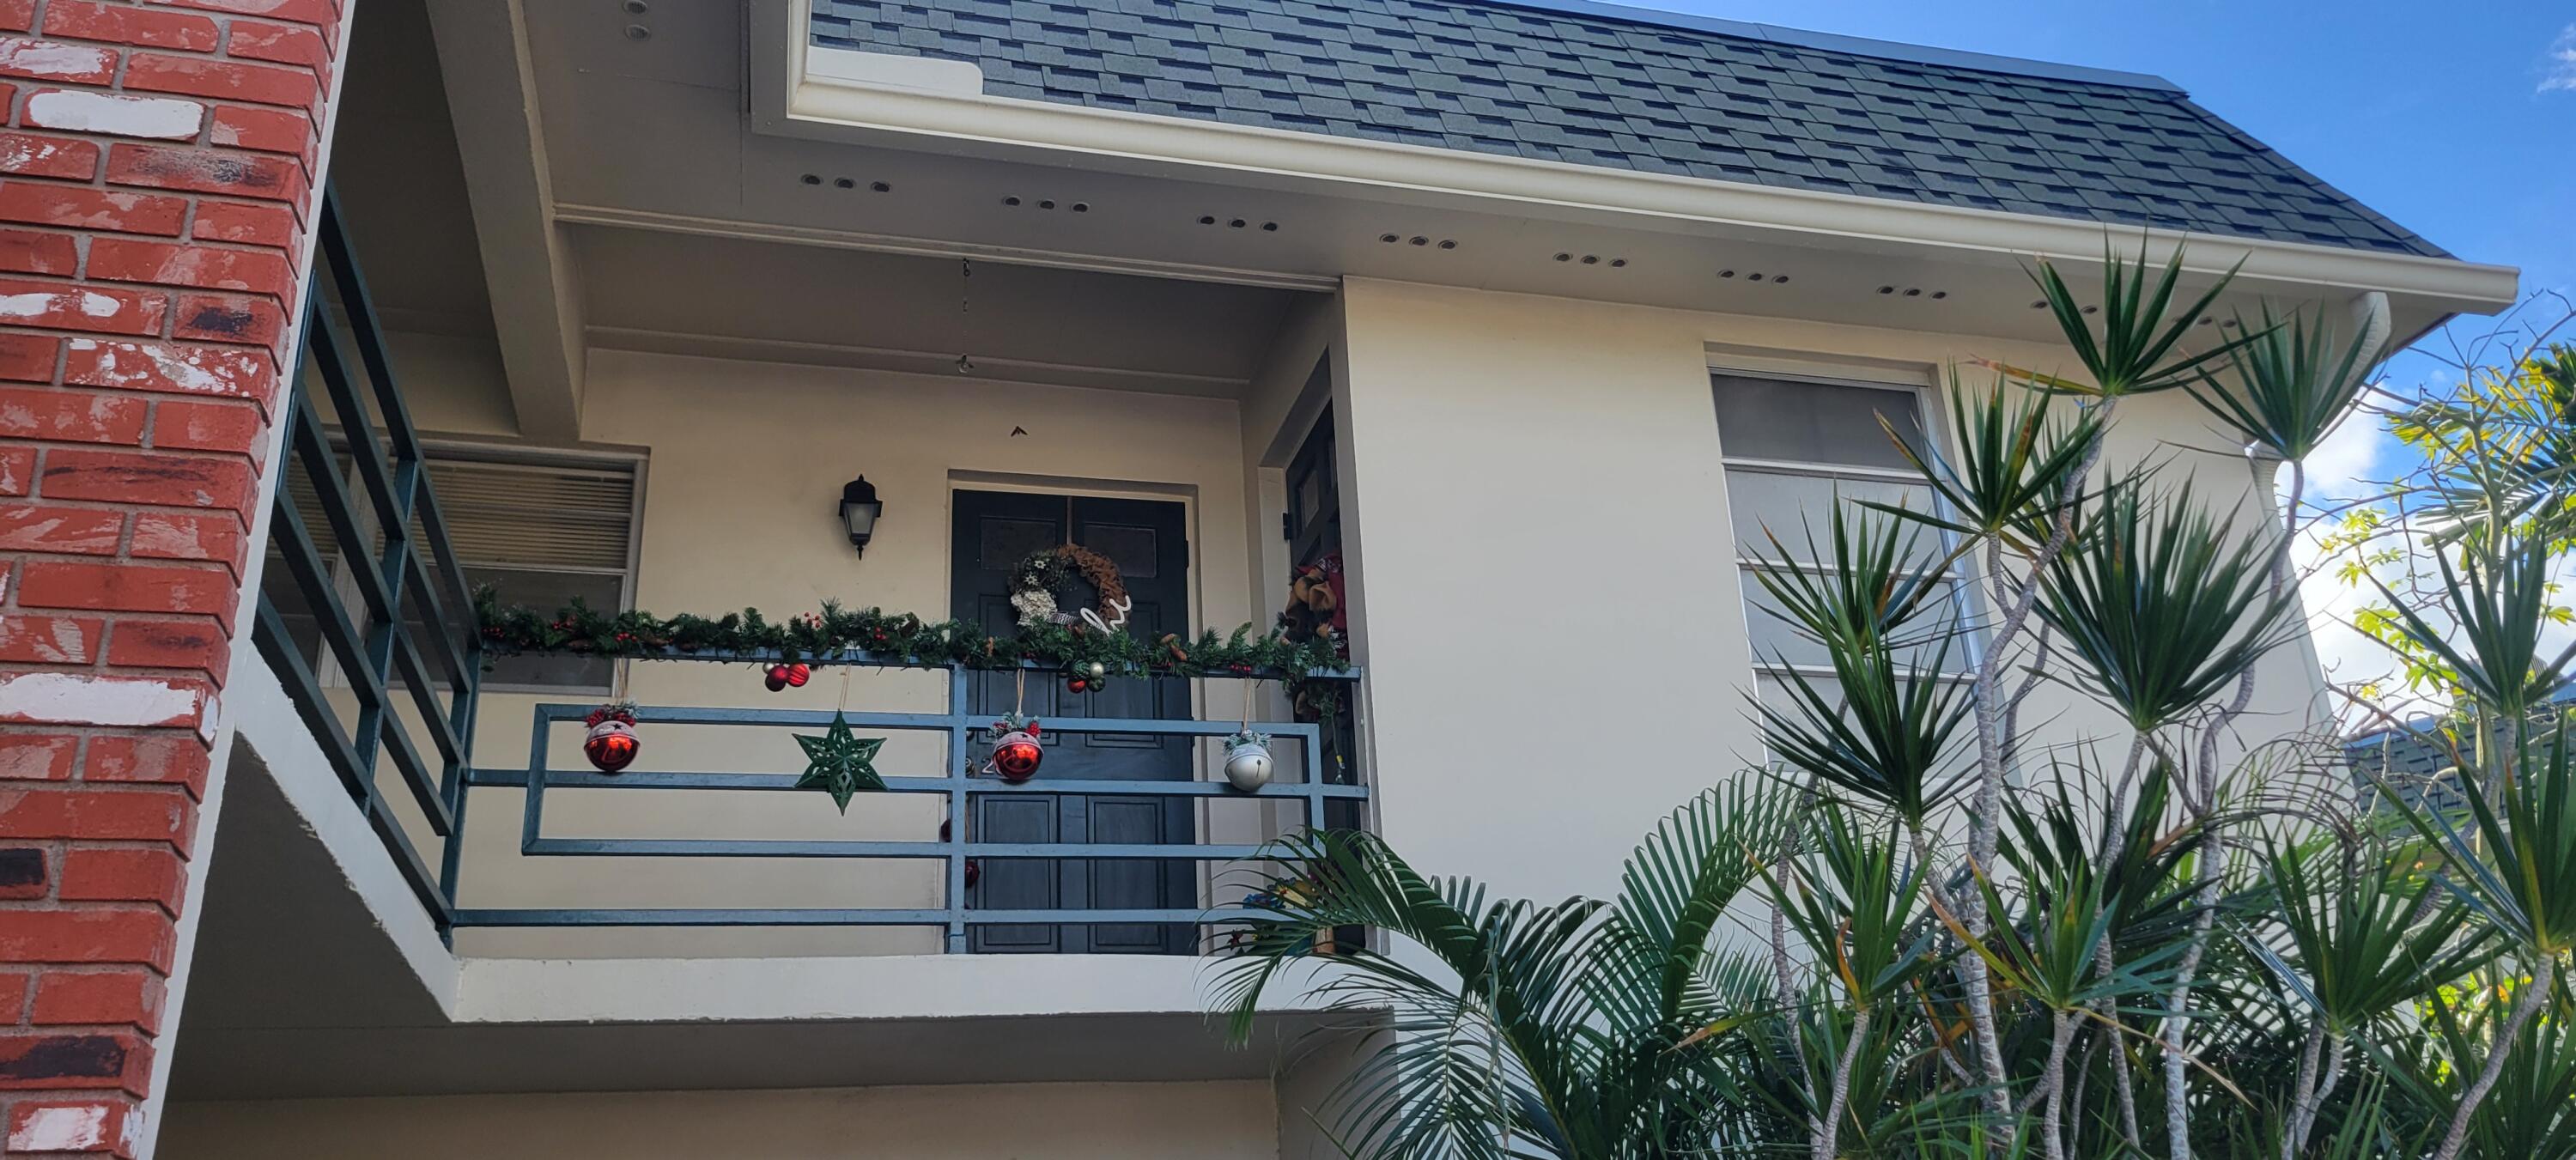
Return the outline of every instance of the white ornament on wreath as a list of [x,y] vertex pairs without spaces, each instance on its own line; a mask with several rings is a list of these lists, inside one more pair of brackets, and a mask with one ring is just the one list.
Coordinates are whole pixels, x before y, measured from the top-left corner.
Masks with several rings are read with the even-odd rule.
[[1225,740],[1224,776],[1234,789],[1247,793],[1259,790],[1272,779],[1275,763],[1269,748],[1270,736],[1246,729]]

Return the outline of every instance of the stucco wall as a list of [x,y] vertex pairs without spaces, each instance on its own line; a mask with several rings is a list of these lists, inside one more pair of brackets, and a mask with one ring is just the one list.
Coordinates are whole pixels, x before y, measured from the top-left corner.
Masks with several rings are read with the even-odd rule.
[[[1976,356],[2053,369],[2072,361],[2046,346],[1355,280],[1346,285],[1345,526],[1355,530],[1354,632],[1366,664],[1378,816],[1387,838],[1426,872],[1478,875],[1502,894],[1548,899],[1615,890],[1621,860],[1659,817],[1760,752],[1746,704],[1752,668],[1708,371],[1713,360],[1849,367],[1932,382],[1939,369]],[[2124,403],[2105,462],[2113,468],[2160,456],[2207,497],[2243,497],[2252,476],[2178,393]],[[2023,711],[2039,745],[2079,747],[2103,737],[2110,762],[2126,752],[2116,721],[2060,686],[2045,685]],[[2314,666],[2304,645],[2275,652],[2246,731],[2255,735],[2295,726],[2318,698]]]
[[169,1160],[268,1160],[275,1157],[370,1157],[379,1160],[576,1160],[586,1157],[620,1160],[840,1160],[853,1156],[935,1160],[1265,1160],[1278,1156],[1270,1084],[1256,1081],[1177,1084],[1039,1084],[737,1092],[629,1093],[196,1103],[173,1104],[162,1129],[161,1156]]

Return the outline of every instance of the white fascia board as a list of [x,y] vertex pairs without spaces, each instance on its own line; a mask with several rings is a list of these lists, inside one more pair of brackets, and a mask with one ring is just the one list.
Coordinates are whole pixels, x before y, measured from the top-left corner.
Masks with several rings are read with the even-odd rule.
[[2097,262],[2109,245],[2162,260],[2178,244],[2188,245],[2187,268],[2213,277],[2241,264],[2239,278],[2322,292],[2380,291],[2414,297],[2445,311],[2489,313],[2516,299],[2519,271],[2514,267],[2260,239],[2167,231],[2152,234],[2104,223],[1544,161],[864,81],[869,54],[807,44],[806,0],[763,5],[753,20],[754,126],[761,131],[826,140],[869,139],[999,157],[1087,155],[1096,168],[1501,213],[1514,213],[1668,232],[1730,235],[1821,247],[2012,261],[2041,257],[2073,264]]

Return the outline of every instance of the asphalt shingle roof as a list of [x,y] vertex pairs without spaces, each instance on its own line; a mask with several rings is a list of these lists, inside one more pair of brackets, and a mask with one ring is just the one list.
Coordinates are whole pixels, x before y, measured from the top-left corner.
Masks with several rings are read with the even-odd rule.
[[2159,80],[1593,6],[1567,10],[1468,0],[815,0],[810,35],[817,46],[975,62],[991,95],[1711,179],[2378,251],[2443,256],[2443,251],[2309,174]]

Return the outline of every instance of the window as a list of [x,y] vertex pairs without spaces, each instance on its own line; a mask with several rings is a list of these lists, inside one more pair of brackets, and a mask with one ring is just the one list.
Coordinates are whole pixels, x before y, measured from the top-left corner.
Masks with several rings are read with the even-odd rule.
[[[500,449],[431,447],[426,464],[457,564],[470,588],[492,587],[500,601],[551,611],[577,600],[596,610],[619,610],[630,605],[641,492],[638,461],[629,457],[522,455]],[[483,688],[607,692],[612,687],[614,662],[601,658],[557,654],[490,657]],[[338,561],[313,483],[296,469],[288,474],[287,488],[327,559]],[[289,616],[290,637],[303,640],[310,616]],[[353,590],[342,594],[346,607],[360,607]],[[406,611],[416,619],[421,612],[416,604]]]
[[[1826,565],[1809,551],[1809,529],[1822,547],[1834,504],[1865,500],[1910,508],[1935,502],[1890,436],[1890,431],[1917,449],[1926,448],[1921,389],[1745,375],[1718,371],[1712,379],[1749,638],[1755,659],[1757,696],[1782,706],[1781,675],[1794,670],[1828,696],[1833,695],[1832,671],[1823,647],[1768,610],[1775,605],[1756,574],[1787,569],[1815,570]],[[1923,528],[1911,544],[1910,560],[1922,575],[1937,567],[1948,547],[1938,534]],[[1973,649],[1951,645],[1943,671],[1963,677],[1975,664]],[[1955,578],[1945,582],[1955,610],[1964,611],[1972,594]],[[1929,639],[1914,654],[1928,666],[1937,653]]]

